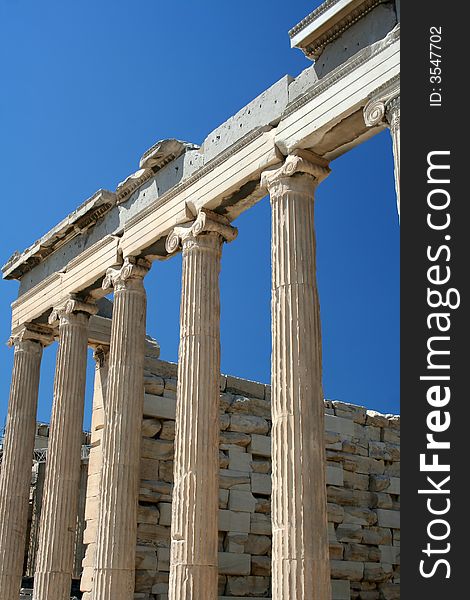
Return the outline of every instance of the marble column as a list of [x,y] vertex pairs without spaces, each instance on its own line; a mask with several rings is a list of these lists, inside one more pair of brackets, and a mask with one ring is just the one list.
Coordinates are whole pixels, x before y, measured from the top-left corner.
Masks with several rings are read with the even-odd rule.
[[140,448],[144,392],[143,378],[146,325],[146,296],[143,280],[151,265],[144,259],[126,258],[121,269],[108,269],[103,285],[104,290],[114,288],[114,302],[106,396],[104,426],[102,442],[102,460],[100,505],[93,580],[93,600],[134,600],[135,559],[137,528],[137,513],[139,482]]
[[270,193],[272,212],[272,467],[272,521],[273,537],[272,560],[272,600],[330,600],[331,596],[325,468],[324,431],[324,405],[322,389],[321,336],[319,303],[316,280],[315,236],[314,225],[314,194],[316,185],[330,173],[326,161],[307,151],[299,150],[288,156],[282,166],[265,171],[260,182]]
[[400,218],[400,95],[399,80],[393,80],[382,88],[377,91],[366,105],[363,112],[365,124],[369,127],[386,124],[389,127],[391,135],[394,160],[394,173],[398,214]]
[[44,488],[44,498],[40,522],[39,546],[35,574],[33,600],[69,600],[74,562],[73,556],[78,506],[85,389],[88,340],[88,326],[90,315],[97,312],[96,305],[84,302],[77,297],[72,297],[63,305],[53,310],[49,320],[51,324],[59,322],[59,341],[57,353],[53,403]]
[[29,499],[32,473],[33,453],[35,439],[37,406],[41,359],[44,346],[54,341],[47,328],[28,324],[10,338],[9,345],[14,347],[14,361],[2,464],[0,468],[0,600],[11,600],[18,597],[21,583],[25,550]]
[[220,308],[219,277],[222,242],[235,239],[237,232],[224,217],[208,211],[200,211],[195,222],[176,228],[167,239],[167,250],[170,254],[182,246],[183,258],[177,398],[174,481],[172,513],[169,600],[216,600],[218,583],[219,424],[220,366]]
[[389,102],[386,108],[385,117],[389,126],[392,139],[392,143],[394,159],[394,168],[395,184],[397,200],[397,210],[400,217],[400,95]]

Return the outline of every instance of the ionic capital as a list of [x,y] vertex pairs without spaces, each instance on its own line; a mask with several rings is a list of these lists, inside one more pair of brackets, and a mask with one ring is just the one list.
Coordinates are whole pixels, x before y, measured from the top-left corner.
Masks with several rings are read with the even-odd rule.
[[45,347],[51,344],[54,340],[53,334],[50,328],[46,326],[33,323],[26,323],[17,331],[12,334],[7,343],[9,347],[22,348],[23,350],[26,346],[29,350],[40,352]]
[[[297,174],[305,174],[309,175],[313,178],[313,185],[316,186],[331,173],[327,160],[307,150],[297,149],[287,156],[284,162],[281,166],[275,166],[264,171],[261,175],[261,187],[265,188],[271,193],[273,189],[290,178]],[[309,187],[311,188],[312,183],[310,180]]]
[[199,212],[195,221],[175,227],[168,237],[166,243],[166,251],[170,254],[181,248],[186,241],[192,240],[201,236],[199,239],[204,240],[203,234],[214,234],[226,242],[231,242],[237,237],[238,231],[235,227],[231,226],[229,220],[225,217],[209,210],[202,208]]
[[87,319],[98,312],[98,308],[95,303],[87,302],[76,295],[71,294],[67,300],[62,304],[54,308],[51,313],[48,320],[50,325],[54,325],[59,321],[60,324],[73,323],[79,315],[85,315]]
[[151,267],[151,263],[145,259],[130,256],[124,259],[123,265],[119,268],[108,268],[102,286],[105,291],[114,288],[114,291],[133,287],[140,286]]
[[400,101],[400,87],[399,78],[395,78],[388,83],[377,90],[372,96],[364,108],[363,113],[366,126],[371,127],[379,124],[385,122],[391,126],[395,118],[397,109],[399,119]]

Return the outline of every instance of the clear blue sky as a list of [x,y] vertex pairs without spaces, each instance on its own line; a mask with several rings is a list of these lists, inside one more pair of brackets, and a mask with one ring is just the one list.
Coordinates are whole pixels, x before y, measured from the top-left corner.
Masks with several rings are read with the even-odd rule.
[[[158,139],[174,137],[200,144],[208,133],[285,74],[296,75],[310,64],[300,51],[290,49],[287,31],[320,2],[273,0],[222,2],[214,0],[167,2],[155,0],[84,0],[78,2],[19,0],[0,0],[0,167],[2,207],[0,226],[0,261],[3,265],[16,248],[22,251],[99,188],[111,189],[137,168],[140,155]],[[332,163],[332,174],[318,189],[316,208],[318,271],[322,310],[325,397],[361,404],[384,412],[399,412],[399,231],[393,183],[393,163],[389,133],[385,132]],[[268,383],[270,376],[270,210],[267,198],[234,222],[239,228],[238,240],[224,248],[221,279],[222,309],[222,371]],[[161,344],[163,359],[177,360],[181,256],[154,266],[148,278],[148,330]],[[5,421],[13,353],[3,343],[10,334],[10,304],[17,295],[17,282],[1,281],[0,290],[0,425]],[[48,348],[44,355],[38,418],[49,421],[56,348]],[[86,427],[89,423],[90,390],[88,388]],[[89,360],[89,388],[92,382],[93,366]]]

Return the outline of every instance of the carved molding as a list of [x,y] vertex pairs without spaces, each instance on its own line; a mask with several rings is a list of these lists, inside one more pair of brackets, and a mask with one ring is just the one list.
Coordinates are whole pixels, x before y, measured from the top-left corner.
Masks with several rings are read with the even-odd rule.
[[328,30],[302,49],[307,58],[314,60],[318,59],[327,45],[338,38],[348,29],[360,20],[380,4],[387,0],[366,0],[339,21],[333,24]]
[[12,334],[7,343],[8,347],[16,346],[26,341],[36,342],[38,346],[46,347],[54,341],[53,333],[50,327],[33,323],[27,323],[19,330],[13,333]]
[[216,233],[221,236],[225,242],[231,242],[237,237],[238,231],[235,227],[231,226],[229,221],[226,217],[202,208],[199,212],[195,221],[179,226],[175,227],[168,237],[166,243],[166,249],[169,254],[173,253],[182,247],[184,241],[190,238],[195,238],[201,234],[212,233]]
[[400,25],[397,25],[384,39],[377,42],[370,47],[365,48],[359,52],[345,63],[338,66],[330,73],[320,80],[316,82],[302,95],[293,102],[288,105],[281,119],[283,120],[307,103],[324,92],[351,73],[364,64],[373,57],[377,56],[388,48],[400,39]]
[[289,154],[282,165],[273,167],[264,171],[261,175],[261,186],[269,191],[281,180],[292,176],[299,173],[310,174],[314,179],[315,186],[328,176],[331,170],[328,165],[328,161],[308,150],[298,149]]
[[50,325],[54,325],[56,322],[74,315],[81,313],[85,314],[89,316],[94,315],[98,312],[97,304],[88,302],[75,295],[70,295],[69,299],[64,304],[54,308],[50,315],[48,320]]
[[98,370],[104,367],[106,363],[109,358],[109,354],[110,348],[107,346],[100,345],[95,348],[93,353],[93,357],[95,361],[96,365],[96,369]]
[[365,124],[369,127],[379,125],[385,121],[390,122],[387,116],[387,112],[399,108],[400,80],[398,75],[385,85],[377,89],[371,96],[370,100],[365,106],[363,112]]
[[143,258],[131,257],[125,257],[123,265],[119,268],[108,268],[102,286],[103,290],[111,290],[113,287],[115,291],[127,286],[128,283],[134,281],[142,281],[150,269],[151,267],[151,263]]

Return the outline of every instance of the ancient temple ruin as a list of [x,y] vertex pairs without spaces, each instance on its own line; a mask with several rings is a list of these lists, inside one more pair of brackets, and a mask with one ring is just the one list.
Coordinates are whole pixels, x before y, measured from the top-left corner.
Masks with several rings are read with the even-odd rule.
[[[34,600],[69,600],[75,565],[76,530],[81,472],[87,347],[94,347],[96,364],[91,445],[87,470],[83,569],[80,577],[84,600],[210,600],[247,597],[280,600],[398,599],[399,566],[399,419],[342,403],[324,403],[321,382],[321,334],[315,268],[314,189],[328,176],[334,177],[334,159],[388,127],[393,141],[397,198],[399,194],[399,68],[400,14],[398,0],[327,0],[290,31],[291,43],[315,62],[295,78],[286,76],[208,135],[201,146],[173,139],[159,141],[140,158],[139,168],[112,191],[100,190],[24,252],[15,254],[2,269],[4,278],[20,280],[19,298],[12,305],[13,374],[0,477],[0,600],[17,600],[23,575],[41,357],[44,346],[58,343],[54,393],[34,575]],[[223,244],[238,242],[233,220],[269,193],[272,209],[272,386],[220,375],[220,302],[218,281]],[[183,259],[179,362],[175,366],[158,359],[158,345],[146,336],[145,274],[180,251]],[[112,308],[103,298],[113,292]]]

